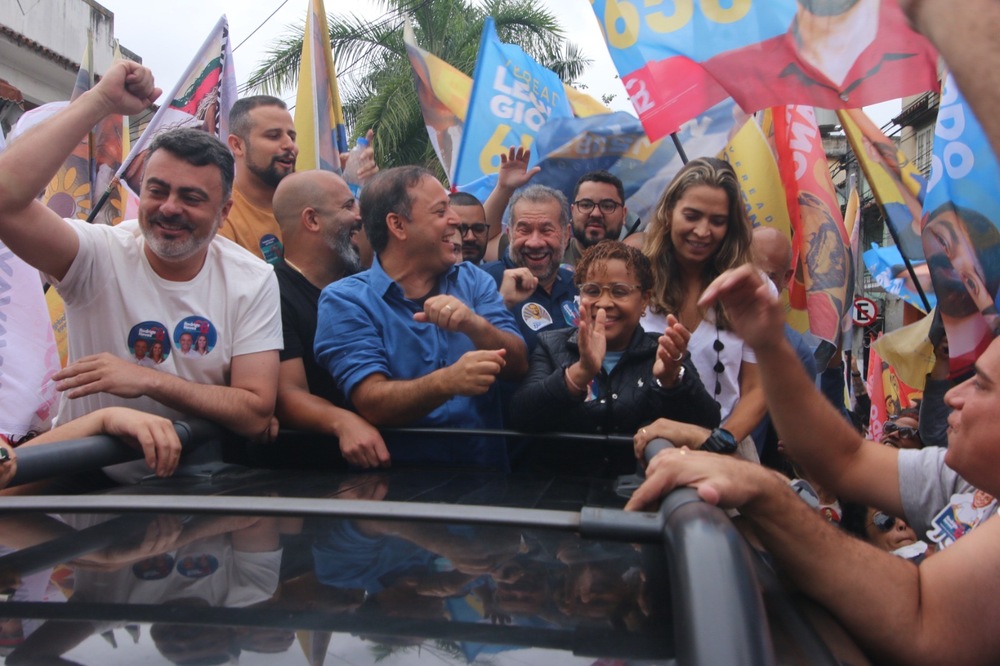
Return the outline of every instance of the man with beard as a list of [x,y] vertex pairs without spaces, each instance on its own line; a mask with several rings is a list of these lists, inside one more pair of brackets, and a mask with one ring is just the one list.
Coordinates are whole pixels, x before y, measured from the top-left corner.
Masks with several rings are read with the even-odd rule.
[[576,300],[578,293],[571,270],[560,266],[570,231],[568,204],[562,192],[540,185],[533,185],[516,192],[510,203],[510,222],[508,226],[509,245],[501,260],[484,264],[483,269],[493,277],[506,306],[513,314],[530,353],[534,348],[539,330],[552,330],[575,326],[578,316]]
[[565,263],[575,266],[583,251],[605,239],[617,240],[620,236],[627,214],[624,189],[621,179],[606,171],[595,171],[583,175],[577,182],[574,192],[572,204],[572,231],[573,237],[565,253]]
[[275,265],[281,294],[284,349],[281,354],[277,403],[277,415],[283,427],[335,436],[344,459],[353,466],[365,468],[388,466],[391,459],[379,432],[360,416],[344,408],[346,401],[328,371],[316,363],[313,350],[317,323],[317,308],[321,290],[328,285],[362,269],[355,239],[362,227],[359,205],[343,178],[330,172],[315,170],[292,174],[278,185],[273,200],[273,211],[284,238],[285,260]]
[[279,98],[263,95],[239,99],[232,107],[229,120],[230,127],[229,146],[235,158],[236,167],[233,191],[233,206],[220,231],[221,235],[234,241],[259,257],[273,264],[281,259],[283,252],[281,233],[272,211],[272,198],[280,181],[293,172],[298,152],[294,122],[284,102]]
[[[247,438],[268,433],[273,415],[282,340],[277,282],[271,268],[215,234],[231,205],[233,157],[225,145],[201,130],[179,129],[160,134],[151,144],[140,191],[139,220],[111,227],[63,219],[35,200],[83,136],[102,118],[110,114],[132,115],[144,109],[160,94],[148,69],[130,61],[116,61],[97,85],[60,112],[13,143],[0,156],[0,237],[13,252],[50,277],[65,302],[69,342],[69,364],[54,376],[61,395],[58,422],[65,422],[104,407],[125,406],[175,419],[188,415],[209,419]],[[196,363],[172,353],[155,369],[136,366],[128,342],[156,328],[175,332],[194,316],[205,321],[219,333],[213,353]],[[147,468],[143,461],[105,470],[119,482],[137,480]],[[156,452],[177,461],[179,445]]]
[[462,222],[459,226],[461,245],[462,259],[475,265],[481,265],[486,253],[490,227],[486,220],[486,214],[483,204],[473,195],[463,192],[453,192],[449,196],[453,209]]

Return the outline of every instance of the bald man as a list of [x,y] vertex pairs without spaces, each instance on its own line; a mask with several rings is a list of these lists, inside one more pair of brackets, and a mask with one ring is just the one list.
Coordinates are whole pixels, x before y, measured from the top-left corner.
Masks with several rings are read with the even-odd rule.
[[357,241],[362,226],[359,205],[345,181],[334,173],[316,170],[287,175],[277,186],[272,205],[284,242],[284,259],[275,266],[281,294],[284,346],[281,356],[276,414],[283,427],[336,436],[344,459],[351,465],[362,468],[385,467],[390,463],[389,453],[379,432],[359,415],[342,408],[346,401],[325,369],[317,365],[313,353],[320,291],[328,284],[359,271],[362,264]]

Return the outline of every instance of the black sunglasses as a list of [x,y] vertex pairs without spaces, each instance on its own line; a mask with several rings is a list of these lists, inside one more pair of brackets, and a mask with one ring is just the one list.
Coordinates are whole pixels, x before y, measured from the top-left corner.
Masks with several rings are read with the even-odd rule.
[[890,434],[894,432],[898,433],[902,438],[914,438],[918,436],[918,428],[906,426],[900,426],[894,422],[890,421],[883,426],[883,433]]
[[878,530],[883,533],[887,533],[894,528],[897,519],[893,516],[884,513],[880,511],[874,512],[871,524]]

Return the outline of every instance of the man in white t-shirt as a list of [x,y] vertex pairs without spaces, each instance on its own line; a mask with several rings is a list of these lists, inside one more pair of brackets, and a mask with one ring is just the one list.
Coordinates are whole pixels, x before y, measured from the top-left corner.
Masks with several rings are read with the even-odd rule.
[[[35,199],[79,141],[102,118],[109,114],[136,114],[160,95],[149,70],[133,62],[117,61],[93,89],[13,143],[0,156],[0,238],[21,258],[50,277],[66,304],[70,362],[55,378],[62,393],[58,419],[60,423],[103,407],[122,405],[173,418],[188,415],[210,419],[244,436],[260,436],[270,428],[274,409],[281,338],[279,296],[272,268],[215,234],[231,205],[233,157],[225,145],[204,132],[187,129],[164,132],[150,144],[140,193],[139,220],[112,227],[62,219]],[[207,336],[209,352],[200,358],[185,358],[178,348],[184,332]],[[156,369],[136,365],[133,349],[141,339],[150,350]],[[155,451],[157,456],[179,457],[177,446]]]

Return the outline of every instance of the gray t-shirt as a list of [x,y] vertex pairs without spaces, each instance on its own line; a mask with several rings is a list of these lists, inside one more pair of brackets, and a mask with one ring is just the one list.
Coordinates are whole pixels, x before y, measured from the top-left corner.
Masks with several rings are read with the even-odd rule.
[[901,499],[906,521],[921,536],[934,527],[932,523],[935,516],[943,509],[949,506],[952,496],[958,493],[975,493],[976,489],[945,464],[944,459],[948,449],[934,446],[921,449],[903,449],[899,451],[898,468]]

